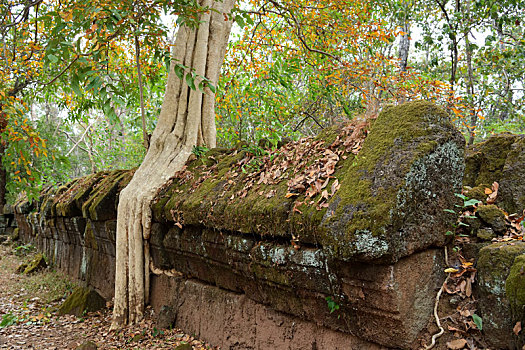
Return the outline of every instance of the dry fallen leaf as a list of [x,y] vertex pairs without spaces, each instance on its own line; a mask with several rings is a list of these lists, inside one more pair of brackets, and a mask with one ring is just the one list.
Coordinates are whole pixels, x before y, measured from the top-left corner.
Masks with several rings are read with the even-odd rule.
[[517,322],[513,328],[513,331],[516,336],[520,333],[522,329],[520,320],[519,322]]
[[467,344],[467,341],[464,339],[456,339],[449,342],[447,342],[447,345],[448,349],[455,350],[463,349]]
[[494,204],[496,200],[497,195],[498,195],[499,184],[496,182],[494,182],[492,186],[492,193],[488,196],[487,200],[487,204]]
[[470,279],[467,279],[467,285],[466,283],[465,293],[467,297],[470,297],[472,294],[472,287]]

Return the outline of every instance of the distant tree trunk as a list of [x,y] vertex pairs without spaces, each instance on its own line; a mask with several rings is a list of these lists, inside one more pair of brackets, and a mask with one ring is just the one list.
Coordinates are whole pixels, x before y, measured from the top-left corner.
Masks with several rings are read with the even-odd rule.
[[180,27],[172,52],[172,63],[169,71],[165,96],[158,122],[151,138],[150,146],[143,162],[136,172],[129,185],[121,192],[118,204],[115,292],[112,329],[126,323],[135,323],[143,317],[144,306],[149,297],[149,240],[151,224],[151,213],[150,204],[156,192],[174,173],[182,168],[195,145],[204,145],[215,148],[216,140],[215,117],[214,110],[215,96],[207,87],[205,95],[198,90],[191,90],[185,82],[177,77],[174,71],[174,64],[180,63],[193,69],[195,74],[207,77],[216,87],[231,28],[231,21],[226,21],[222,13],[230,13],[235,0],[225,0],[221,2],[210,0],[204,0],[202,5],[213,7],[217,12],[210,11],[201,15],[199,27],[195,30],[184,27]]
[[2,164],[2,160],[4,156],[5,148],[4,144],[3,144],[0,139],[0,210],[2,210],[6,203],[6,194],[7,176],[6,171],[3,165]]
[[406,20],[405,20],[402,27],[402,31],[405,33],[400,37],[400,42],[399,47],[398,54],[400,61],[400,68],[403,73],[407,70],[410,45],[410,39],[409,41],[410,31],[410,23]]

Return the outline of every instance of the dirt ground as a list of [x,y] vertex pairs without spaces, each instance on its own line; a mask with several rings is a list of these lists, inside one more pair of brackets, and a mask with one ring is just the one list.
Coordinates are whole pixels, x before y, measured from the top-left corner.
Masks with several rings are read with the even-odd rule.
[[152,310],[148,310],[146,318],[141,323],[116,332],[110,332],[111,312],[109,307],[102,311],[77,317],[69,315],[58,316],[56,312],[60,304],[76,285],[65,276],[49,268],[28,276],[16,273],[17,266],[31,258],[30,246],[12,246],[0,245],[0,349],[49,350],[75,349],[83,343],[91,341],[100,349],[176,349],[178,345],[189,344],[179,349],[218,349],[177,329],[167,330],[159,330],[154,327]]

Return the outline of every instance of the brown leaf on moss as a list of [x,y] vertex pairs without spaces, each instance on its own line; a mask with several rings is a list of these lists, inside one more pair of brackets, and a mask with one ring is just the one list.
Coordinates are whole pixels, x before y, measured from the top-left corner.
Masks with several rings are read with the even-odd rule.
[[496,182],[495,181],[492,185],[492,191],[489,195],[487,199],[487,204],[494,204],[496,200],[498,194],[499,184]]

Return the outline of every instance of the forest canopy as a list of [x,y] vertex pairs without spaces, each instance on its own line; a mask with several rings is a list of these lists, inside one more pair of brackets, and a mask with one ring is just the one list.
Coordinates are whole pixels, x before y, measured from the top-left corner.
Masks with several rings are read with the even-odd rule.
[[[340,0],[320,1],[298,0],[252,0],[238,3],[230,17],[235,21],[219,82],[215,86],[181,63],[175,62],[175,74],[195,91],[209,90],[216,94],[217,146],[232,147],[242,141],[256,146],[262,138],[275,146],[280,139],[314,135],[329,126],[361,116],[375,115],[386,106],[419,99],[434,101],[443,106],[471,144],[493,133],[508,131],[523,133],[525,125],[524,106],[525,37],[522,20],[525,16],[525,3],[513,0],[460,0],[390,1]],[[60,183],[98,170],[135,167],[141,163],[163,101],[170,58],[170,46],[180,25],[198,26],[198,15],[211,10],[195,1],[149,0],[37,0],[33,1],[7,0],[0,3],[0,124],[2,128],[0,186],[0,202],[3,188],[7,188],[7,199],[12,201],[21,190],[34,196],[45,183]]]

